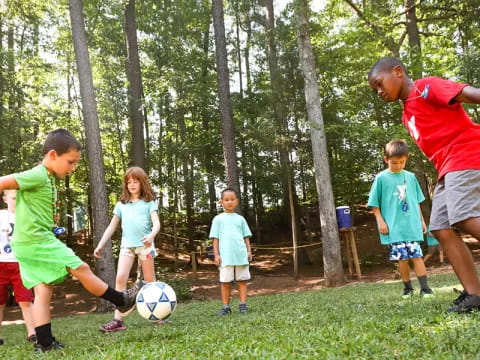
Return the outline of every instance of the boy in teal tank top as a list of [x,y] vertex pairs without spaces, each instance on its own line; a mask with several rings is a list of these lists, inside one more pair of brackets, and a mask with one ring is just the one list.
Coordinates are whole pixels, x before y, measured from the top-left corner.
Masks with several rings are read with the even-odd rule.
[[0,177],[0,191],[7,189],[17,189],[16,216],[15,230],[11,244],[12,250],[19,263],[22,280],[26,288],[34,288],[35,297],[32,311],[37,341],[33,350],[42,352],[64,348],[66,346],[52,336],[50,305],[53,292],[53,285],[62,282],[69,273],[77,278],[88,291],[113,303],[122,312],[128,312],[135,304],[135,297],[144,282],[122,292],[116,291],[93,273],[88,265],[81,260],[71,249],[54,236],[53,230],[58,220],[56,179],[62,179],[74,171],[80,159],[81,145],[66,129],[58,129],[49,133],[43,147],[43,159],[40,165],[26,171]]
[[420,297],[433,297],[433,292],[427,285],[426,269],[422,258],[423,254],[419,243],[422,242],[426,227],[419,204],[425,199],[414,173],[404,170],[408,157],[408,146],[405,140],[393,140],[386,145],[384,159],[389,168],[377,174],[371,189],[368,202],[376,218],[380,236],[381,243],[390,246],[390,261],[398,261],[399,272],[404,284],[403,298],[410,298],[414,293],[410,279],[410,269],[409,260],[413,263],[414,269],[421,286]]

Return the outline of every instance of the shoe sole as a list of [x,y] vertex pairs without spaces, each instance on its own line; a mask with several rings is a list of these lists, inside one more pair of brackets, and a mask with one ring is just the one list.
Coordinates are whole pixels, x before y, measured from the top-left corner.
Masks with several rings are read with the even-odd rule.
[[117,328],[110,330],[105,329],[101,328],[99,328],[99,332],[100,331],[104,333],[114,332],[119,331],[123,331],[127,329],[127,327],[120,327],[122,328]]

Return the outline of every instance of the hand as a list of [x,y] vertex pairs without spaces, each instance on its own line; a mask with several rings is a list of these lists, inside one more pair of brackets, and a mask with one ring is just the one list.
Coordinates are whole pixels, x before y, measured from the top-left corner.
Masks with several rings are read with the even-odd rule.
[[427,227],[424,221],[422,221],[422,229],[424,234],[428,233],[427,232]]
[[252,260],[252,254],[250,251],[248,254],[248,261],[251,262]]
[[219,255],[215,255],[214,257],[214,261],[216,266],[220,266],[221,262],[221,257]]
[[145,236],[142,240],[141,240],[145,247],[150,247],[153,243],[153,237],[150,235]]
[[101,258],[103,252],[103,248],[102,247],[98,247],[96,248],[95,248],[94,252],[94,256],[97,258]]
[[389,232],[387,224],[383,221],[379,221],[378,224],[378,228],[380,233],[384,235],[387,235]]

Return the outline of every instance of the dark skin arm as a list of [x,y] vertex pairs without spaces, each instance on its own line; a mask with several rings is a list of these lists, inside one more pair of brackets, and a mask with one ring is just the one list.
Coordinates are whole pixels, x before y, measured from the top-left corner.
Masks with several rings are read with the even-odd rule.
[[466,86],[453,100],[457,102],[468,103],[476,104],[480,104],[480,89],[472,86]]

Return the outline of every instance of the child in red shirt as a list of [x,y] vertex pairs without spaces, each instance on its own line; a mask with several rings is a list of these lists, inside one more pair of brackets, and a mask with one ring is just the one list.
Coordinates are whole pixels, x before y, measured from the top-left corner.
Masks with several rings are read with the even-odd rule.
[[387,57],[379,60],[372,68],[368,76],[369,85],[385,102],[403,100],[403,123],[418,146],[433,163],[438,172],[438,178],[434,193],[430,223],[430,230],[442,245],[456,274],[465,289],[446,311],[448,312],[469,312],[473,310],[480,310],[480,282],[469,250],[452,225],[480,240],[480,125],[474,123],[462,107],[461,102],[480,104],[480,89],[435,77],[428,77],[414,81],[410,79],[404,66],[398,59]]

